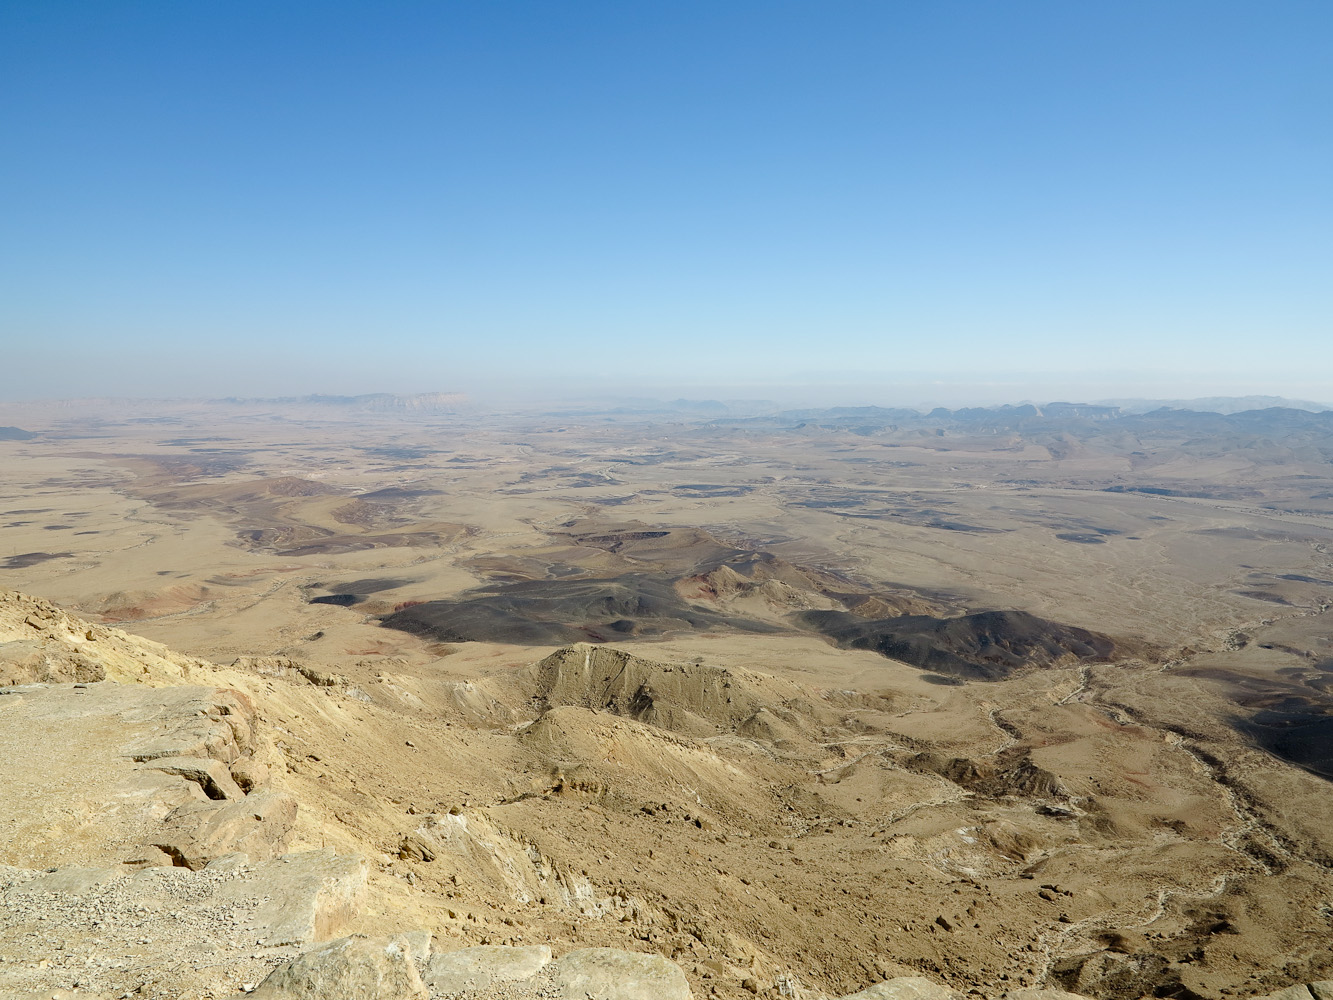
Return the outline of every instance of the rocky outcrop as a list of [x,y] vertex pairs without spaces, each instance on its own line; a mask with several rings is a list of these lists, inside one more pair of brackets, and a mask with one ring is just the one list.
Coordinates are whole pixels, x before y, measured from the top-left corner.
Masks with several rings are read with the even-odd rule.
[[146,681],[150,683],[178,683],[189,678],[192,670],[207,668],[205,661],[177,654],[162,644],[71,616],[45,600],[14,591],[0,590],[0,685],[94,681],[104,679]]
[[1325,980],[1311,983],[1291,986],[1284,989],[1255,999],[1256,1000],[1333,1000],[1333,980]]
[[549,971],[560,996],[568,1000],[585,1000],[588,996],[600,1000],[691,1000],[691,991],[683,973],[679,967],[660,955],[629,952],[606,948],[592,948],[571,952],[552,965]]
[[224,995],[263,979],[275,963],[292,957],[316,941],[342,933],[360,916],[367,893],[367,871],[359,857],[312,850],[257,864],[235,855],[198,872],[181,868],[65,867],[49,871],[0,866],[0,939],[6,943],[0,969],[0,996],[10,997],[41,988],[50,996],[54,985],[79,986],[78,996],[110,995],[176,996]]
[[168,816],[153,844],[172,858],[174,864],[198,870],[219,858],[239,852],[255,859],[268,859],[281,852],[296,818],[297,804],[292,797],[282,792],[262,791],[224,804],[193,802],[182,804]]
[[771,676],[736,668],[721,668],[699,663],[667,663],[648,660],[614,647],[580,643],[557,650],[521,673],[521,684],[531,703],[547,707],[578,707],[615,713],[655,727],[687,735],[705,737],[736,728],[763,707],[793,702],[813,706],[809,693],[792,683]]
[[[351,937],[323,945],[276,969],[250,996],[264,1000],[318,1000],[335,997],[356,997],[362,1000],[423,1000],[427,996],[454,996],[503,1000],[537,996],[576,1000],[691,1000],[691,993],[682,969],[662,956],[607,948],[578,949],[553,962],[549,947],[482,946],[434,955],[427,960],[414,954],[406,937],[375,939]],[[424,977],[419,976],[413,958],[425,965]]]
[[150,769],[180,776],[198,785],[209,799],[240,799],[244,793],[224,764],[215,759],[192,757],[166,757],[154,760],[146,766]]
[[278,678],[295,683],[307,683],[321,687],[346,687],[349,683],[348,679],[341,674],[324,671],[302,661],[288,657],[270,656],[243,656],[235,659],[231,665],[238,670],[253,672],[268,677]]
[[85,863],[173,864],[198,869],[227,854],[244,852],[255,862],[283,853],[296,813],[296,801],[283,792],[266,788],[267,768],[256,759],[255,712],[247,697],[235,690],[188,685],[162,688],[105,681],[85,684],[45,684],[0,688],[0,788],[0,819],[13,834],[0,849],[0,862],[39,866]]
[[276,969],[249,995],[257,1000],[328,1000],[332,998],[365,998],[369,1000],[427,1000],[427,993],[406,941],[399,938],[370,938],[354,936],[327,943]]
[[0,686],[20,685],[35,683],[88,683],[105,679],[106,671],[102,664],[76,649],[60,644],[27,639],[19,639],[0,644]]
[[948,758],[925,752],[916,754],[907,761],[908,769],[936,774],[976,794],[994,798],[1008,795],[1036,799],[1068,799],[1069,793],[1055,774],[1037,765],[1026,748],[1017,747],[999,753],[989,760],[977,760],[956,757]]
[[424,978],[432,992],[449,994],[487,988],[497,984],[532,979],[552,960],[551,948],[544,946],[480,946],[434,955],[430,960]]
[[842,998],[840,1000],[955,1000],[959,995],[948,988],[923,977],[901,977],[877,983],[861,991]]

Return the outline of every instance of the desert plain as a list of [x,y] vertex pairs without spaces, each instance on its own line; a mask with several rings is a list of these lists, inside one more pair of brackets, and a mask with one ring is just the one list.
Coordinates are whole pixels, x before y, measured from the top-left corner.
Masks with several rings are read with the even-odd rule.
[[[194,402],[94,400],[0,405],[0,580],[15,621],[0,655],[0,858],[12,893],[48,870],[236,872],[302,851],[363,859],[365,888],[338,921],[338,934],[426,932],[436,951],[492,945],[651,952],[678,965],[695,997],[843,996],[895,977],[923,977],[958,995],[1052,988],[1102,999],[1251,997],[1333,977],[1333,414],[1273,407],[1228,414],[1064,404],[923,412],[866,407],[799,411],[682,403],[495,413],[437,395]],[[111,760],[154,761],[51,699],[98,690],[110,719],[148,719],[117,705],[113,682],[155,690],[203,684],[244,702],[188,702],[191,713],[247,717],[230,772],[177,764],[195,797],[221,801],[262,785],[291,806],[277,842],[226,852],[154,832],[175,817],[128,809]],[[131,952],[98,945],[95,919],[43,897],[0,918],[0,993],[222,997],[245,992],[294,951],[256,941],[202,962],[173,943],[171,908],[142,918]],[[21,626],[118,651],[107,678],[41,675]]]

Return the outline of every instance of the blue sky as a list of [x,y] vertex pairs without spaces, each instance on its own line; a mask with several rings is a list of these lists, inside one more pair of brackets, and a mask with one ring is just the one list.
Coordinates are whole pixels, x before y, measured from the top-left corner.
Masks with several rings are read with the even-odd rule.
[[9,0],[0,7],[0,207],[0,397],[517,389],[763,394],[804,385],[846,386],[857,402],[944,398],[948,386],[998,398],[1268,392],[1333,400],[1333,5],[1326,0],[1097,2],[515,2],[84,2]]

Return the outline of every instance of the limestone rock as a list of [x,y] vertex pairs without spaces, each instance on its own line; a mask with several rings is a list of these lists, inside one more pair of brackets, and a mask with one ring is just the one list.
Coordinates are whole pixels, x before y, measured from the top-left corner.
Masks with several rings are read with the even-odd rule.
[[1333,1000],[1333,981],[1321,981],[1316,983],[1304,984],[1296,984],[1274,992],[1252,999],[1256,1000]]
[[660,955],[638,953],[606,948],[591,948],[569,952],[550,967],[558,994],[569,1000],[664,1000],[691,1000],[691,992],[683,972],[678,966]]
[[228,769],[219,761],[209,758],[179,757],[156,758],[144,767],[180,776],[198,785],[208,798],[213,800],[242,798],[244,794]]
[[[189,677],[192,670],[207,666],[203,661],[174,653],[162,644],[109,627],[84,621],[67,614],[45,600],[14,591],[0,590],[0,644],[19,642],[36,646],[54,664],[66,664],[55,669],[65,671],[71,665],[91,664],[109,679],[177,683]],[[80,680],[84,678],[63,676],[52,680]]]
[[102,666],[76,649],[28,640],[15,640],[0,644],[0,686],[36,683],[96,682],[105,679],[106,673]]
[[479,946],[435,955],[430,959],[424,978],[428,986],[437,993],[454,993],[472,989],[482,989],[498,982],[510,982],[530,979],[552,960],[551,948],[544,946],[517,947],[511,946]]
[[403,946],[417,966],[419,970],[424,969],[429,961],[431,954],[433,937],[430,931],[423,929],[400,932],[394,935],[393,939]]
[[119,878],[124,873],[108,868],[67,867],[40,874],[11,890],[10,895],[16,898],[52,893],[79,896]]
[[154,845],[172,856],[176,864],[196,870],[225,855],[242,852],[257,860],[272,858],[284,848],[297,813],[297,801],[285,793],[265,790],[226,803],[188,802],[178,807],[168,816]]
[[1022,989],[1008,992],[1004,996],[1004,1000],[1089,1000],[1084,996],[1056,989],[1033,989]]
[[[923,977],[899,977],[874,984],[867,988],[843,998],[841,1000],[951,1000],[958,995],[946,987]],[[1041,998],[1041,1000],[1055,1000],[1055,998]]]
[[[240,789],[227,772],[226,764],[248,754],[255,743],[246,701],[231,691],[201,686],[153,687],[104,681],[85,685],[57,684],[23,688],[20,694],[0,695],[0,789],[1,861],[35,867],[59,867],[73,861],[86,865],[133,863],[145,857],[145,847],[159,841],[166,817],[182,806],[197,804],[211,810],[225,800],[210,801],[207,792],[240,797]],[[150,766],[167,758],[177,758],[173,765]],[[256,857],[271,856],[272,850],[255,852]]]
[[[238,982],[259,982],[278,961],[292,958],[316,941],[347,934],[365,902],[367,870],[359,857],[323,850],[300,853],[249,866],[239,862],[195,872],[181,867],[115,868],[60,868],[51,872],[0,865],[0,997],[9,998],[35,989],[80,983],[76,996],[218,996],[231,991]],[[424,962],[430,942],[427,933],[416,932],[397,939],[404,951]],[[200,955],[210,956],[203,969],[197,963]]]
[[247,793],[260,789],[267,785],[271,779],[270,768],[248,756],[237,761],[231,765],[231,775],[233,779],[242,790]]
[[[363,859],[354,855],[337,855],[331,848],[285,856],[250,869],[247,879],[228,884],[237,886],[237,891],[254,893],[261,886],[266,897],[254,910],[255,925],[262,928],[266,946],[297,944],[329,938],[343,932],[360,913],[367,895],[367,872]],[[225,898],[228,890],[219,891],[219,898]]]
[[255,750],[253,727],[254,708],[240,692],[228,689],[206,689],[181,687],[158,691],[158,697],[166,700],[171,713],[171,724],[167,730],[135,741],[125,748],[124,754],[139,762],[168,757],[211,758],[230,765]]
[[328,1000],[346,997],[361,1000],[427,1000],[427,991],[403,941],[390,938],[373,939],[356,936],[336,940],[322,945],[279,967],[270,974],[250,996],[256,1000]]
[[234,852],[212,860],[206,865],[204,870],[212,872],[245,872],[250,868],[251,862],[249,856],[243,852]]
[[322,671],[301,661],[287,657],[271,656],[240,656],[233,661],[232,666],[238,669],[252,671],[264,676],[279,678],[296,683],[307,683],[322,687],[345,687],[350,683],[347,677],[341,674]]

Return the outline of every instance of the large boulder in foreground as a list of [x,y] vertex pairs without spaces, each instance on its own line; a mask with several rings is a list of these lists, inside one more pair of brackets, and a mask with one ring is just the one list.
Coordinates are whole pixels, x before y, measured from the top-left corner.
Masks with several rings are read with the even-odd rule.
[[676,964],[659,955],[630,952],[606,948],[591,948],[570,952],[550,967],[559,996],[571,1000],[691,1000],[691,991],[683,972]]
[[[259,983],[277,962],[291,959],[322,940],[346,934],[361,918],[368,894],[366,864],[358,856],[317,849],[255,864],[235,854],[199,871],[169,866],[64,867],[48,870],[0,866],[0,997],[10,1000],[37,990],[45,1000],[60,988],[80,983],[73,995],[88,1000],[119,997],[197,997],[225,995],[244,983]],[[424,955],[426,942],[415,948]]]
[[494,984],[528,980],[535,976],[551,961],[552,953],[550,947],[542,946],[479,946],[434,955],[430,960],[423,978],[433,992],[450,994],[488,988]]
[[923,977],[900,977],[877,983],[858,992],[842,998],[840,1000],[954,1000],[960,995],[942,985]]
[[[389,938],[348,937],[320,945],[275,969],[249,996],[258,1000],[425,1000],[428,995],[476,996],[496,1000],[542,997],[567,1000],[692,1000],[689,985],[681,968],[660,955],[601,948],[576,950],[553,962],[548,946],[483,946],[436,954],[428,959],[413,934]],[[886,995],[881,1000],[952,1000],[952,996]],[[418,963],[425,969],[424,978],[418,971]]]
[[332,1000],[336,998],[363,998],[367,1000],[427,1000],[428,994],[410,952],[410,945],[401,938],[371,938],[354,936],[336,940],[320,946],[277,968],[249,995],[256,1000]]
[[1311,983],[1294,985],[1255,999],[1256,1000],[1333,1000],[1333,980],[1326,980]]
[[297,801],[286,793],[264,790],[234,801],[222,802],[187,802],[169,814],[154,839],[154,845],[171,857],[176,865],[198,870],[219,858],[237,852],[245,853],[251,860],[268,860],[280,854],[287,841],[297,813]]

